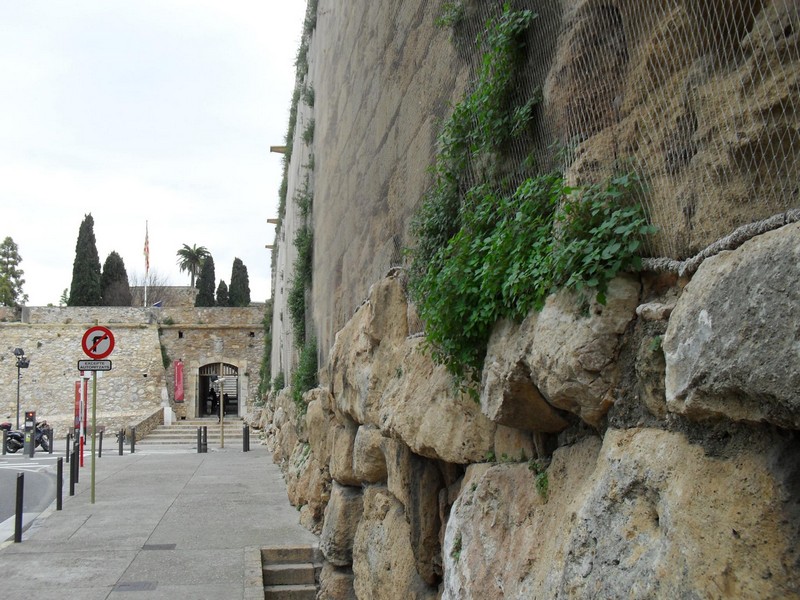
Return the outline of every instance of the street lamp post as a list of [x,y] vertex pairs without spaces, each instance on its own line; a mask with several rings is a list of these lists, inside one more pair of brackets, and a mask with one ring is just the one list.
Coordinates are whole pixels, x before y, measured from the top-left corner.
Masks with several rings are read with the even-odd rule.
[[29,359],[25,357],[25,351],[21,348],[15,348],[13,352],[17,360],[16,365],[18,370],[17,387],[16,421],[16,430],[20,429],[19,419],[20,411],[20,383],[21,375],[20,370],[29,366]]

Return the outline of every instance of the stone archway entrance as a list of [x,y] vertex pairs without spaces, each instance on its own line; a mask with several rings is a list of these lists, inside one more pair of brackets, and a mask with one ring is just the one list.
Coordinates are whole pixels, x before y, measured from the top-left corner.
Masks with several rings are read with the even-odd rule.
[[210,363],[199,367],[197,417],[219,416],[220,401],[224,406],[225,416],[239,416],[239,386],[238,367],[227,363]]

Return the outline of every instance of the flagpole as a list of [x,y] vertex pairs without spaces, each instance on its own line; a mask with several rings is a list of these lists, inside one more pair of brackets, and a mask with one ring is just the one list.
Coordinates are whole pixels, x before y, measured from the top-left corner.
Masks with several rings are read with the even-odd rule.
[[145,270],[144,293],[144,303],[143,305],[146,309],[147,305],[147,289],[149,270],[149,241],[148,226],[148,222],[146,219],[146,233],[144,249],[145,261]]

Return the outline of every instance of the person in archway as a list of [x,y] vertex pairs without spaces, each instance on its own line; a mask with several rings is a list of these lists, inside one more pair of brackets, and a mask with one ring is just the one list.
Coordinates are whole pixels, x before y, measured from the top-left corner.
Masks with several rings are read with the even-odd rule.
[[218,396],[216,391],[212,388],[209,393],[211,401],[211,415],[217,414]]

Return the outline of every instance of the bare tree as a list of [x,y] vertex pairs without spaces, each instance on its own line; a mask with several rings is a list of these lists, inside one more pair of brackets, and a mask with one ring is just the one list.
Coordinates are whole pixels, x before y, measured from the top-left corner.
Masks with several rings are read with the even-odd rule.
[[[168,302],[170,285],[167,277],[162,275],[155,269],[150,269],[146,279],[147,287],[147,303],[149,307],[159,302],[166,304]],[[130,275],[131,306],[138,307],[144,307],[144,295],[145,275],[135,272]]]

